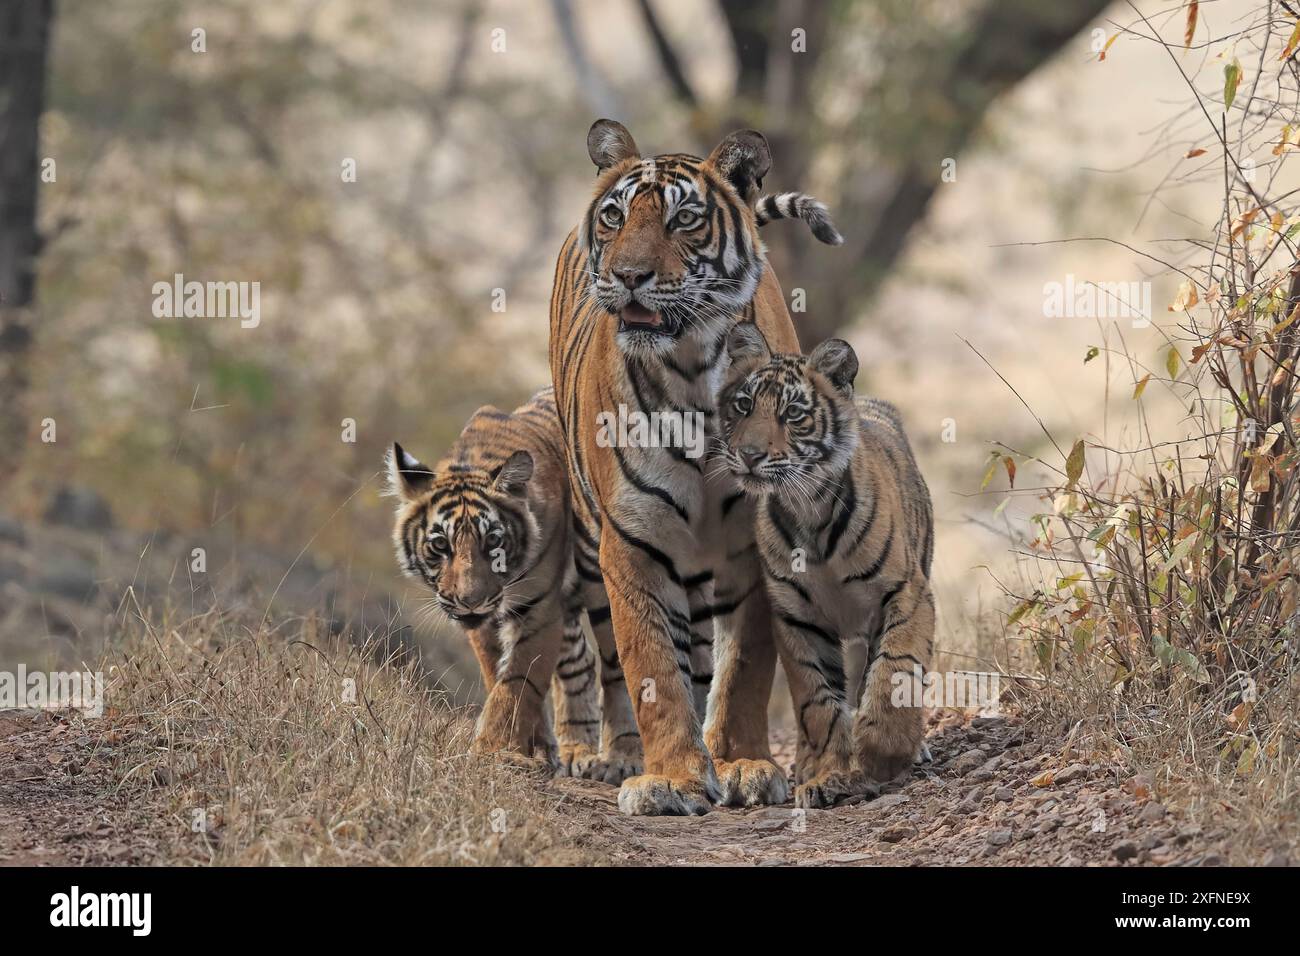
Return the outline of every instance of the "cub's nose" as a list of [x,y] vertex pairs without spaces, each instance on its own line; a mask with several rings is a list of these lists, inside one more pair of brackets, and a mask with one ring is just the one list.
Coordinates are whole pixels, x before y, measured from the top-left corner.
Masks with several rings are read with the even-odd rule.
[[763,453],[761,449],[751,445],[744,445],[739,450],[739,455],[746,466],[753,469],[757,463],[761,461],[763,457]]
[[633,290],[643,285],[651,279],[654,275],[654,271],[643,271],[633,268],[631,269],[614,269],[615,274],[628,290]]

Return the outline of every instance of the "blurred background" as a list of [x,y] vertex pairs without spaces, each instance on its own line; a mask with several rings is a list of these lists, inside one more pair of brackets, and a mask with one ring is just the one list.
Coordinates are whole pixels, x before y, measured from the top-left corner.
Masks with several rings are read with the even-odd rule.
[[[936,503],[940,646],[952,666],[988,666],[1001,651],[988,620],[1029,530],[1023,503],[1006,509],[1007,471],[985,478],[995,440],[1027,456],[1056,453],[1001,373],[1066,448],[1084,434],[1118,444],[1135,429],[1130,398],[1141,369],[1084,355],[1117,331],[1136,357],[1157,368],[1166,344],[1159,327],[1179,284],[1168,266],[1199,250],[1183,240],[1211,235],[1219,209],[1218,159],[1186,157],[1207,144],[1186,84],[1222,88],[1222,63],[1192,43],[1177,62],[1127,31],[1148,29],[1132,6],[1089,0],[754,0],[313,0],[193,2],[178,0],[0,0],[0,425],[0,669],[93,659],[115,616],[248,606],[259,613],[320,614],[360,632],[378,630],[418,648],[450,691],[472,699],[478,677],[457,633],[412,626],[421,592],[398,576],[389,538],[392,502],[381,498],[380,457],[394,438],[427,461],[437,457],[481,403],[512,407],[547,381],[547,305],[555,253],[590,197],[585,131],[601,115],[622,120],[645,151],[706,151],[731,128],[755,126],[772,141],[771,190],[806,189],[827,202],[847,242],[834,250],[809,241],[795,223],[764,230],[786,295],[801,289],[806,311],[793,315],[806,348],[834,333],[853,341],[863,364],[858,388],[899,404]],[[236,318],[155,318],[153,284],[185,280],[260,282],[260,324],[245,329]],[[1155,324],[1047,315],[1045,284],[1148,282]],[[1200,3],[1201,30],[1223,37],[1249,4]],[[1143,0],[1152,29],[1181,38],[1186,9]],[[1044,483],[1033,462],[1021,458],[1017,487]]]

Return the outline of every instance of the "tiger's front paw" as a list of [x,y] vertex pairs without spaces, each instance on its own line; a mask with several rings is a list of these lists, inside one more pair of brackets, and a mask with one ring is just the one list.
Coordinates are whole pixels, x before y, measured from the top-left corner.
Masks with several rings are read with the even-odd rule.
[[722,794],[719,802],[726,806],[755,806],[785,803],[789,798],[789,788],[786,772],[769,760],[741,759],[730,761],[716,761],[715,765]]
[[923,759],[928,752],[924,740],[924,729],[919,708],[899,708],[880,719],[860,721],[854,729],[855,766],[872,782],[885,783],[909,770],[918,759]]
[[626,749],[614,748],[596,755],[584,767],[579,776],[611,785],[618,786],[628,779],[643,773],[643,764],[640,747]]
[[599,760],[599,754],[594,748],[584,743],[561,743],[558,748],[558,761],[557,776],[564,777],[584,778],[588,776],[590,768]]
[[807,809],[827,809],[833,807],[841,800],[868,792],[869,787],[865,778],[860,774],[836,772],[819,774],[796,786],[794,796],[795,807]]
[[678,816],[699,815],[709,812],[712,803],[718,794],[711,781],[700,777],[674,778],[656,774],[644,774],[629,778],[623,782],[618,799],[619,810],[628,815],[674,815]]
[[554,746],[544,743],[529,747],[529,753],[524,753],[518,745],[480,736],[472,743],[470,750],[471,754],[490,757],[502,764],[518,770],[541,775],[551,775],[556,773],[559,768],[558,752]]

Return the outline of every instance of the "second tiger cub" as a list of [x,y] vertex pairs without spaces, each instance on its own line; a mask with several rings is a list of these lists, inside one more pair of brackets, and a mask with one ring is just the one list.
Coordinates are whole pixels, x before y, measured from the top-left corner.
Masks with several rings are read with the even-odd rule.
[[[890,779],[911,765],[922,746],[922,709],[894,705],[897,674],[910,681],[929,666],[935,628],[935,608],[929,582],[933,551],[932,503],[894,407],[871,399],[859,410],[851,392],[859,361],[849,343],[831,338],[806,356],[773,354],[754,323],[733,327],[727,342],[731,365],[719,399],[724,460],[746,494],[757,499],[756,518],[758,549],[775,617],[779,653],[790,684],[798,726],[795,803],[802,807],[825,807],[865,789],[868,781]],[[866,640],[867,660],[857,701],[847,699],[844,647],[854,640]]]

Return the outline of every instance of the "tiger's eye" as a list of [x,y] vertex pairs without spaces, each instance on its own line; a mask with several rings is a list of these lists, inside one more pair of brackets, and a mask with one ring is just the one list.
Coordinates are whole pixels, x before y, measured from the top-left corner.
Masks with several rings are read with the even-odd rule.
[[609,206],[604,209],[601,214],[601,219],[602,223],[611,228],[617,228],[623,223],[623,215],[620,209],[616,206]]
[[742,395],[736,397],[733,403],[736,412],[741,415],[748,416],[752,410],[752,400],[747,396]]
[[691,210],[683,210],[674,217],[672,224],[675,228],[682,229],[689,229],[699,224],[701,217],[695,212]]

